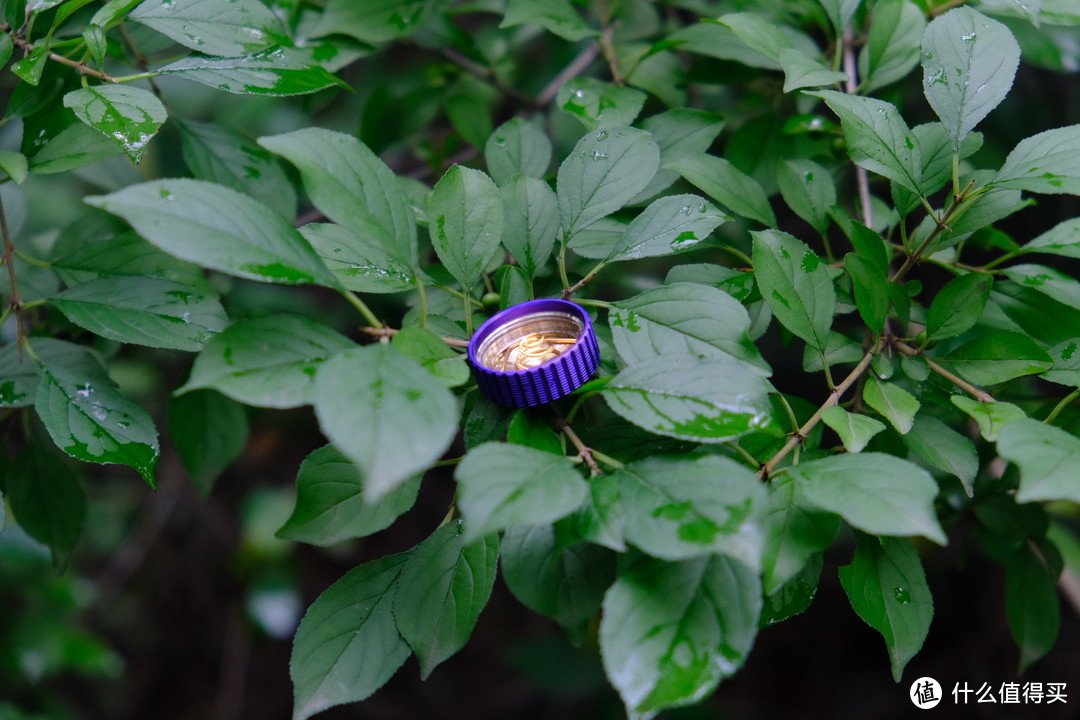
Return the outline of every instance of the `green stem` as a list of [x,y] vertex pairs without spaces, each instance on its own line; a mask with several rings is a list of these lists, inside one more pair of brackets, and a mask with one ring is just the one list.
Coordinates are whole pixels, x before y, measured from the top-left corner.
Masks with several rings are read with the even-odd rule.
[[567,274],[566,267],[566,258],[567,242],[565,238],[564,238],[558,258],[558,267],[564,293],[569,289],[570,285]]
[[483,308],[483,304],[465,293],[448,286],[442,285],[434,282],[434,287],[455,297],[467,299],[474,307]]
[[49,268],[53,266],[50,262],[34,258],[25,254],[16,248],[14,248],[13,251],[15,256],[29,265],[45,268]]
[[760,468],[761,464],[756,458],[743,448],[736,442],[731,441],[726,441],[723,444],[740,456],[752,468],[756,470]]
[[997,258],[990,261],[983,266],[983,270],[989,270],[1004,262],[1013,258],[1022,253],[1022,248],[1017,248],[1017,249],[1009,252]]
[[830,264],[836,261],[826,232],[821,232],[821,238],[826,255],[827,260]]
[[606,465],[617,470],[625,468],[625,464],[601,452],[592,449],[591,453],[593,458]]
[[369,325],[376,328],[382,328],[383,324],[364,302],[352,292],[347,290],[340,290],[339,293],[364,316]]
[[577,299],[573,301],[578,305],[593,307],[597,307],[609,310],[613,309],[614,305],[612,303],[605,301],[593,299]]
[[721,245],[717,248],[743,261],[746,266],[751,267],[753,266],[753,262],[750,256],[735,248],[728,245]]
[[961,193],[960,183],[959,160],[959,154],[958,150],[954,150],[952,154],[952,175],[953,195],[957,196]]
[[124,83],[157,77],[160,73],[152,71],[148,71],[124,76],[114,77],[110,80],[115,83]]
[[1077,388],[1059,402],[1043,422],[1047,424],[1052,424],[1058,416],[1069,404],[1080,396],[1080,388]]
[[472,326],[472,307],[470,301],[472,298],[467,294],[463,294],[464,302],[464,310],[466,329],[466,336],[471,337],[473,333]]

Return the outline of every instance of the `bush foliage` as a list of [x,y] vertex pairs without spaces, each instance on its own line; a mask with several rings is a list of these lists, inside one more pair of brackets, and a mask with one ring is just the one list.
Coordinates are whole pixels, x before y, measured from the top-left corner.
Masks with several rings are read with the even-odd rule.
[[[165,461],[176,456],[202,495],[245,449],[250,427],[281,409],[309,406],[326,442],[299,464],[294,507],[276,536],[292,542],[331,547],[384,530],[451,474],[457,490],[443,520],[410,548],[363,562],[321,592],[296,628],[291,663],[296,720],[372,695],[414,654],[425,679],[466,644],[499,576],[522,604],[564,627],[572,641],[594,649],[632,719],[700,701],[752,658],[756,635],[809,607],[823,573],[836,573],[856,614],[882,635],[896,681],[929,634],[935,608],[922,560],[950,543],[975,544],[1004,568],[1004,607],[1022,671],[1050,650],[1059,632],[1058,578],[1078,569],[1080,302],[1080,225],[1069,197],[1080,193],[1080,129],[1024,82],[1078,71],[1080,11],[1071,0],[593,0],[110,0],[6,0],[0,46],[7,102],[0,134],[2,260],[0,376],[0,544],[8,555],[44,547],[62,572],[95,522],[94,478],[118,464],[153,488]],[[582,389],[550,406],[511,411],[479,397],[461,346],[493,311],[538,297],[568,297],[590,310],[598,327],[602,367]],[[106,644],[87,636],[83,658],[98,669],[117,663]],[[840,568],[822,560],[831,547],[851,556]]]

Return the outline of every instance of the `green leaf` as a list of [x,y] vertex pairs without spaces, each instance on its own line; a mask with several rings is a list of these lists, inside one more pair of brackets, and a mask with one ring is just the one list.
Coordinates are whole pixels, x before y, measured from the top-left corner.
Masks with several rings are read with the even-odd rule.
[[1058,572],[1051,571],[1043,557],[1026,544],[1022,544],[1006,564],[1005,610],[1010,631],[1020,651],[1018,674],[1023,672],[1034,662],[1045,655],[1054,645],[1060,629],[1060,607],[1056,583]]
[[366,0],[362,4],[351,0],[328,0],[321,19],[311,33],[313,37],[342,33],[368,44],[379,44],[409,36],[422,27],[430,16],[436,4],[430,0]]
[[191,351],[200,351],[212,337],[229,323],[225,312],[215,296],[192,286],[160,278],[146,277],[107,277],[93,280],[72,287],[51,300],[70,321],[101,336],[126,343]]
[[573,512],[584,502],[588,487],[580,474],[566,457],[518,445],[505,443],[485,443],[470,450],[455,470],[454,476],[458,483],[458,503],[465,521],[465,540],[470,541],[489,533],[511,527],[541,525],[552,522]]
[[337,287],[335,278],[289,221],[253,198],[226,187],[203,181],[184,179],[167,179],[132,185],[110,195],[85,198],[87,203],[124,218],[142,236],[158,247],[180,258],[247,279],[288,284],[316,283],[331,287]]
[[820,0],[822,6],[827,14],[832,25],[836,36],[842,35],[863,0]]
[[334,86],[348,87],[345,83],[316,63],[308,51],[277,47],[271,50],[241,57],[207,57],[192,55],[157,69],[157,74],[174,75],[229,93],[279,97],[309,94]]
[[643,91],[587,77],[578,77],[567,82],[559,89],[555,102],[555,106],[578,119],[590,131],[599,129],[631,125],[641,111],[647,96]]
[[86,44],[87,48],[90,52],[95,64],[99,67],[103,65],[107,50],[107,42],[104,30],[99,26],[92,24],[88,24],[82,31],[83,40]]
[[166,109],[154,94],[148,91],[125,85],[101,85],[77,89],[64,95],[63,101],[64,107],[71,109],[82,122],[117,143],[134,162],[138,162],[146,150],[146,146],[167,117]]
[[313,399],[317,416],[324,433],[348,457],[361,468],[365,482],[365,500],[375,501],[414,475],[426,469],[446,451],[455,436],[460,411],[452,393],[426,370],[392,347],[380,344],[337,353],[323,364],[316,375]]
[[444,385],[449,388],[460,386],[469,380],[470,374],[465,355],[455,352],[437,335],[431,331],[420,327],[406,327],[395,334],[391,340],[391,346],[422,366]]
[[299,228],[300,233],[334,276],[343,288],[357,292],[377,294],[401,292],[413,288],[415,284],[412,268],[393,255],[388,254],[386,248],[393,246],[393,241],[381,226],[370,225],[367,232],[359,232],[351,228],[331,223],[310,223]]
[[768,496],[764,522],[765,543],[762,557],[763,575],[763,589],[766,595],[773,595],[792,579],[796,577],[812,558],[826,549],[833,543],[840,529],[840,518],[835,514],[824,512],[806,502],[800,495],[796,485],[789,476],[781,476],[771,481],[768,486]]
[[938,522],[934,509],[934,500],[938,492],[937,484],[927,472],[914,464],[890,455],[873,452],[838,455],[801,463],[788,471],[803,497],[812,504],[841,516],[851,525],[872,534],[907,536],[920,535],[945,546],[947,539]]
[[600,632],[601,653],[607,676],[622,698],[630,718],[650,718],[660,709],[699,702],[709,694],[723,678],[731,676],[743,663],[755,638],[762,601],[758,575],[731,559],[715,556],[676,563],[642,557],[623,571],[604,598]]
[[348,539],[366,537],[388,527],[400,516],[414,506],[420,485],[420,477],[413,478],[388,493],[376,503],[366,503],[363,497],[365,483],[360,469],[331,444],[313,451],[301,464],[296,480],[297,490],[296,504],[290,517],[277,533],[280,538],[323,546],[331,545]]
[[589,27],[575,9],[569,0],[510,0],[499,28],[507,28],[522,24],[539,24],[553,34],[571,42],[576,42],[585,38],[596,36],[599,32]]
[[605,548],[566,537],[550,524],[532,527],[508,528],[504,535],[501,546],[502,574],[508,588],[518,600],[534,611],[552,619],[580,637],[586,624],[600,607],[604,594],[615,578],[614,555]]
[[855,164],[881,175],[918,194],[922,172],[920,152],[912,134],[895,105],[873,98],[826,90],[806,93],[823,99],[842,121],[848,152]]
[[1080,308],[1080,283],[1072,276],[1050,267],[1028,264],[1022,264],[1006,268],[1003,272],[1008,278],[1016,283],[1035,290],[1071,308]]
[[439,258],[454,278],[466,289],[470,288],[483,273],[488,263],[498,248],[503,233],[503,210],[498,188],[484,172],[454,164],[444,175],[435,186],[428,200],[427,208],[432,244]]
[[625,127],[603,129],[589,133],[578,142],[571,153],[559,168],[557,176],[557,193],[563,229],[567,239],[607,215],[621,208],[647,186],[658,168],[659,149],[648,132]]
[[12,180],[17,184],[22,184],[25,180],[28,174],[28,162],[26,156],[18,152],[0,151],[0,170],[3,170],[8,176]]
[[933,618],[933,601],[917,551],[909,540],[898,538],[881,538],[861,536],[852,563],[839,569],[840,580],[853,608],[862,619],[884,637],[890,656],[894,681],[899,682],[906,665],[922,647]]
[[465,645],[490,595],[496,574],[499,549],[498,535],[492,534],[470,543],[465,542],[461,521],[453,521],[441,527],[414,549],[401,574],[393,606],[393,612],[398,630],[416,654],[420,664],[421,679],[426,679],[435,667],[453,655]]
[[973,482],[980,466],[975,446],[969,439],[933,416],[921,413],[916,418],[911,430],[903,437],[904,443],[912,452],[932,467],[955,476],[960,480],[970,498],[974,495]]
[[519,175],[507,180],[500,189],[504,223],[501,243],[524,271],[528,278],[532,278],[549,263],[559,237],[560,221],[557,197],[546,182],[535,178]]
[[675,171],[663,168],[667,164],[685,157],[705,153],[724,127],[724,119],[718,115],[694,109],[678,107],[646,118],[641,123],[642,127],[651,133],[660,150],[660,168],[644,189],[631,201],[631,205],[654,197],[674,183],[680,177]]
[[902,79],[919,63],[922,38],[927,22],[920,8],[907,0],[881,0],[874,4],[866,45],[858,59],[858,72],[862,80],[860,91],[868,93]]
[[884,325],[889,305],[888,278],[874,262],[854,253],[848,253],[844,259],[844,264],[850,278],[857,308],[866,326],[876,334]]
[[1055,291],[1054,284],[1031,287],[1009,281],[996,283],[991,292],[991,310],[1000,310],[1025,333],[1041,345],[1051,347],[1076,340],[1080,335],[1080,309],[1055,300],[1046,291]]
[[[90,21],[92,23],[100,26],[107,31],[125,19],[130,10],[141,3],[143,0],[109,0],[97,11]],[[62,8],[58,15],[65,10]]]
[[1080,487],[1076,484],[1075,464],[1080,458],[1080,439],[1061,429],[1029,418],[1022,418],[1007,423],[1000,430],[997,440],[998,451],[1002,457],[1016,464],[1020,470],[1020,483],[1016,498],[1017,502],[1022,503],[1045,500],[1065,500],[1080,501]]
[[751,471],[729,459],[714,454],[695,457],[658,456],[629,465],[616,473],[625,517],[624,538],[650,555],[670,560],[679,560],[715,554],[727,556],[756,571],[760,569],[764,538],[761,522],[766,501],[766,491]]
[[6,33],[0,34],[0,66],[6,66],[10,60],[14,50],[14,45],[11,39],[11,36]]
[[730,218],[696,195],[685,194],[663,197],[653,202],[629,224],[608,258],[609,262],[621,261],[666,255],[691,249],[708,237],[712,230]]
[[[915,126],[912,130],[919,147],[922,166],[922,175],[920,187],[924,195],[928,196],[941,189],[952,177],[952,164],[953,148],[952,141],[944,125],[938,121]],[[982,133],[970,132],[959,147],[959,159],[966,159],[981,148],[983,141]],[[913,197],[909,201],[912,208],[919,204],[918,199]],[[894,194],[899,190],[902,194],[905,190],[893,186]],[[964,213],[971,212],[970,206]]]
[[313,402],[316,371],[321,363],[338,352],[355,346],[350,340],[331,329],[303,316],[277,314],[235,323],[213,338],[196,358],[188,382],[176,392],[182,393],[201,388],[212,388],[240,402],[250,405],[280,408],[295,407]]
[[836,405],[827,409],[822,416],[822,421],[837,433],[846,451],[850,453],[860,453],[872,438],[885,429],[885,425],[877,420],[860,413],[851,413]]
[[951,395],[951,402],[975,421],[983,438],[990,442],[996,442],[1003,427],[1015,420],[1027,417],[1026,413],[1018,406],[1005,402],[1000,401],[987,403],[981,403],[969,397],[960,395]]
[[922,44],[923,87],[927,100],[942,122],[952,141],[954,150],[958,150],[966,135],[1002,101],[1011,89],[1020,58],[1020,47],[1006,26],[967,7],[957,7],[936,18],[927,25]]
[[1048,194],[1080,194],[1080,125],[1072,125],[1039,133],[1020,141],[1009,154],[991,185]]
[[84,461],[106,464],[123,464],[134,468],[149,485],[154,486],[154,469],[159,453],[157,433],[150,416],[141,408],[122,397],[111,385],[80,369],[40,363],[35,405],[39,417],[57,446],[71,456]]
[[555,429],[550,416],[533,408],[526,408],[514,411],[507,428],[506,437],[507,442],[561,456],[565,455],[565,450],[559,434]]
[[791,39],[782,31],[781,26],[762,15],[746,12],[724,14],[715,21],[731,30],[739,40],[749,48],[763,55],[778,67],[780,63],[780,56],[783,50],[792,47]]
[[196,179],[212,182],[241,191],[276,209],[287,218],[294,217],[296,212],[296,196],[291,183],[278,162],[268,151],[244,134],[217,124],[188,121],[176,121],[181,133],[184,161]]
[[789,330],[820,352],[825,351],[836,303],[835,291],[825,263],[804,243],[789,234],[773,230],[753,232],[753,258],[755,277],[763,297],[779,321]]
[[835,184],[831,175],[827,169],[811,160],[800,158],[786,160],[777,166],[777,179],[782,196],[790,208],[800,217],[805,220],[821,234],[825,233],[830,223],[829,209],[836,204],[836,193]]
[[410,556],[406,553],[385,556],[355,568],[323,592],[308,609],[296,632],[290,663],[290,673],[294,688],[293,720],[303,720],[332,706],[365,699],[386,683],[409,656],[409,648],[396,629],[392,608],[402,570]]
[[520,118],[513,118],[497,128],[488,139],[485,145],[484,154],[489,174],[498,185],[503,186],[516,175],[520,174],[530,178],[543,179],[551,163],[552,149],[551,142],[537,124]]
[[1077,354],[1078,342],[1075,340],[1063,342],[1048,350],[1054,364],[1051,369],[1040,375],[1045,380],[1070,387],[1080,387],[1080,354]]
[[870,261],[879,268],[881,272],[887,274],[891,257],[891,248],[879,234],[856,221],[851,221],[850,226],[850,238],[852,245],[860,256]]
[[991,330],[955,349],[948,357],[948,363],[961,377],[977,385],[993,385],[1026,375],[1036,374],[1052,367],[1052,358],[1028,336],[1018,332],[1007,330]]
[[756,220],[764,225],[776,226],[776,219],[765,193],[754,179],[738,170],[733,164],[726,159],[706,154],[698,154],[685,156],[665,165],[665,169],[673,170],[722,205],[738,215]]
[[1080,218],[1074,218],[1062,222],[1022,246],[1018,252],[1022,253],[1043,253],[1067,257],[1080,258]]
[[702,358],[688,355],[662,356],[627,367],[608,383],[602,393],[613,410],[632,423],[655,434],[707,443],[719,443],[738,437],[764,424],[770,412],[768,397],[770,386],[757,369],[721,356]]
[[184,468],[202,497],[209,496],[215,481],[228,466],[242,454],[248,439],[248,424],[247,413],[241,405],[217,392],[205,390],[170,398],[168,405],[168,434]]
[[288,160],[300,171],[304,186],[313,204],[329,219],[365,236],[373,225],[381,227],[386,233],[378,239],[385,254],[411,267],[418,265],[417,236],[415,216],[409,201],[394,172],[365,145],[354,137],[318,128],[306,128],[289,133],[259,138],[258,144]]
[[78,479],[66,462],[36,445],[31,445],[10,463],[6,476],[6,490],[12,513],[19,525],[26,533],[51,550],[53,566],[64,569],[82,533],[87,511],[87,497]]
[[972,328],[981,316],[986,305],[993,282],[993,277],[985,273],[970,273],[950,280],[935,296],[928,311],[926,333],[928,340],[936,340],[958,336]]
[[35,48],[29,55],[15,63],[11,67],[12,72],[31,86],[36,86],[40,83],[44,70],[48,63],[50,50],[43,44]]
[[104,136],[94,129],[80,122],[69,126],[48,141],[30,160],[29,172],[36,174],[55,174],[82,167],[122,153],[123,149],[110,137]]
[[[38,364],[26,351],[21,352],[16,342],[0,348],[0,409],[31,406],[35,401],[39,377]],[[97,383],[108,385],[110,381],[97,356],[90,348],[47,337],[35,337],[32,341],[33,350],[43,364],[61,366],[91,378]]]
[[863,401],[872,409],[884,416],[895,429],[901,434],[909,432],[914,422],[914,418],[920,407],[920,403],[912,394],[895,384],[879,380],[873,376],[868,376],[863,391]]
[[785,75],[785,80],[783,88],[783,93],[789,93],[801,88],[826,86],[850,81],[847,73],[834,71],[817,58],[811,57],[798,50],[786,48],[781,50],[778,58]]
[[743,361],[760,369],[760,374],[767,375],[770,369],[747,335],[751,324],[750,318],[742,304],[723,291],[708,286],[691,283],[674,282],[648,290],[627,300],[616,303],[609,311],[609,321],[615,346],[621,359],[630,366],[663,355],[694,355],[699,357],[720,356]]
[[154,29],[182,45],[208,55],[232,57],[252,54],[276,44],[284,39],[284,30],[278,17],[258,0],[233,0],[222,6],[200,0],[148,0],[129,13],[129,18]]
[[794,577],[771,594],[766,593],[758,626],[763,629],[784,621],[802,613],[810,606],[819,588],[821,572],[824,564],[821,554],[813,554]]
[[515,265],[503,265],[496,272],[494,279],[495,284],[498,288],[499,300],[499,309],[502,310],[534,299],[531,281],[521,268]]

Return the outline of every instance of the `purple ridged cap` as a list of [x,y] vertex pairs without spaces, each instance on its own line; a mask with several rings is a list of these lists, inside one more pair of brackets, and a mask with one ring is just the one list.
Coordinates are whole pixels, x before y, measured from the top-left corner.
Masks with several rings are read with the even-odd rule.
[[[494,315],[478,329],[469,343],[468,354],[479,388],[483,395],[496,404],[518,408],[548,403],[567,395],[588,381],[599,365],[599,350],[590,318],[583,308],[570,301],[558,299],[539,299],[513,306]],[[526,355],[522,348],[537,354],[546,346],[553,357]],[[534,366],[519,369],[519,363],[540,362]]]

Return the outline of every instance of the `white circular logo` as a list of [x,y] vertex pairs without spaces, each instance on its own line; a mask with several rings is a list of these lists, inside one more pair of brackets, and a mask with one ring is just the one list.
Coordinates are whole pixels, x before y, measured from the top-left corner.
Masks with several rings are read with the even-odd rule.
[[942,698],[942,689],[940,684],[934,679],[930,677],[921,677],[912,684],[909,691],[909,696],[915,706],[921,709],[929,709],[938,705]]

